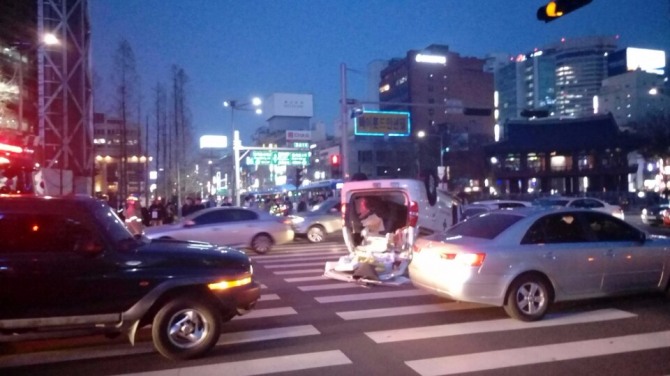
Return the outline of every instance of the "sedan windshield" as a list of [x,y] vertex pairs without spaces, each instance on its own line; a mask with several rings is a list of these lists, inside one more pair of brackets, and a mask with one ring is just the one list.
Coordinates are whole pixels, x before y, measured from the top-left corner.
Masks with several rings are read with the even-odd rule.
[[563,199],[540,199],[534,202],[536,203],[534,204],[544,207],[561,206],[565,206],[568,204],[569,200]]
[[447,238],[460,236],[465,237],[472,237],[488,239],[493,239],[515,223],[524,217],[507,213],[487,213],[469,219],[454,226],[447,230],[445,234]]

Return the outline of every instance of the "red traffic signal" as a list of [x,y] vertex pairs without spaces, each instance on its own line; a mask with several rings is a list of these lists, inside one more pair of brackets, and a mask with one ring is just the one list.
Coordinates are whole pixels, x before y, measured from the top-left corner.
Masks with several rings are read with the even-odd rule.
[[338,154],[332,154],[334,155],[330,155],[330,164],[333,166],[338,166],[340,163],[340,155]]

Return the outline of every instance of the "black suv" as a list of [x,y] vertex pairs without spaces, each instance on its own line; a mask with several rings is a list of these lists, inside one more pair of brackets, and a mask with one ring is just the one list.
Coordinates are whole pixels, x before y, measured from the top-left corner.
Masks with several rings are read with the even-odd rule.
[[213,347],[218,340],[222,323],[253,308],[260,296],[260,286],[254,279],[250,258],[235,248],[215,246],[207,243],[166,240],[150,240],[133,236],[114,212],[105,202],[88,197],[36,197],[0,195],[0,341],[6,341],[98,333],[113,336],[126,333],[133,344],[137,329],[150,324],[155,347],[163,355],[172,359],[184,359],[200,356]]

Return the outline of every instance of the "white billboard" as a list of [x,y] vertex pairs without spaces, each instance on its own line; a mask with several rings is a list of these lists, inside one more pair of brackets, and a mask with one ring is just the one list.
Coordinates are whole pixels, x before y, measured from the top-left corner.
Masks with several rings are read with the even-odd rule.
[[271,95],[264,101],[263,108],[266,119],[279,116],[292,117],[313,117],[313,96],[309,94],[279,93],[275,93]]
[[286,141],[311,141],[311,131],[297,130],[287,130],[286,133]]
[[220,135],[205,135],[200,137],[200,149],[211,148],[228,148],[228,137]]
[[658,74],[664,74],[664,70],[666,63],[665,51],[639,48],[627,48],[626,51],[627,71],[633,71],[639,69],[646,72]]

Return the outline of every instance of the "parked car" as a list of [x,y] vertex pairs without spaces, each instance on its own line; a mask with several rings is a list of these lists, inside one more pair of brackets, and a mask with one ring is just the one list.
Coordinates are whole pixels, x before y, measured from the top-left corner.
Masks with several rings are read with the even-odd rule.
[[253,308],[260,297],[260,286],[254,279],[250,258],[239,250],[206,243],[156,240],[151,241],[131,234],[122,221],[107,204],[89,197],[36,197],[0,195],[0,333],[0,341],[16,341],[80,335],[101,334],[113,337],[123,334],[133,343],[138,329],[150,325],[155,348],[163,355],[172,359],[192,358],[202,355],[216,344],[224,322]]
[[463,217],[466,218],[472,217],[472,216],[494,210],[515,208],[522,207],[528,207],[532,206],[532,202],[528,201],[510,200],[505,200],[497,199],[495,200],[489,200],[479,201],[473,202],[464,206],[463,211]]
[[641,213],[641,217],[642,223],[652,226],[664,225],[668,220],[663,218],[670,216],[670,204],[665,203],[647,207],[642,209]]
[[274,216],[268,213],[252,209],[237,207],[215,207],[197,211],[187,216],[177,223],[147,228],[144,233],[149,239],[170,239],[202,241],[219,245],[243,247],[247,247],[259,254],[264,254],[270,251],[274,244],[284,244],[292,241],[295,236],[287,218]]
[[547,207],[554,206],[573,208],[584,208],[596,210],[610,214],[623,220],[624,218],[624,210],[618,205],[613,205],[599,199],[588,197],[566,197],[555,196],[549,197],[541,198],[533,202],[536,205]]
[[323,241],[329,235],[341,231],[342,227],[341,205],[339,198],[330,198],[317,204],[308,211],[295,214],[290,217],[291,225],[296,237],[306,237],[311,243],[318,243]]
[[510,317],[525,321],[539,320],[543,317],[553,302],[610,296],[619,294],[649,291],[664,291],[669,295],[670,238],[650,235],[609,214],[583,209],[550,209],[529,208],[509,211],[495,211],[471,218],[452,227],[442,234],[416,240],[409,269],[410,278],[415,286],[455,300],[502,306]]

